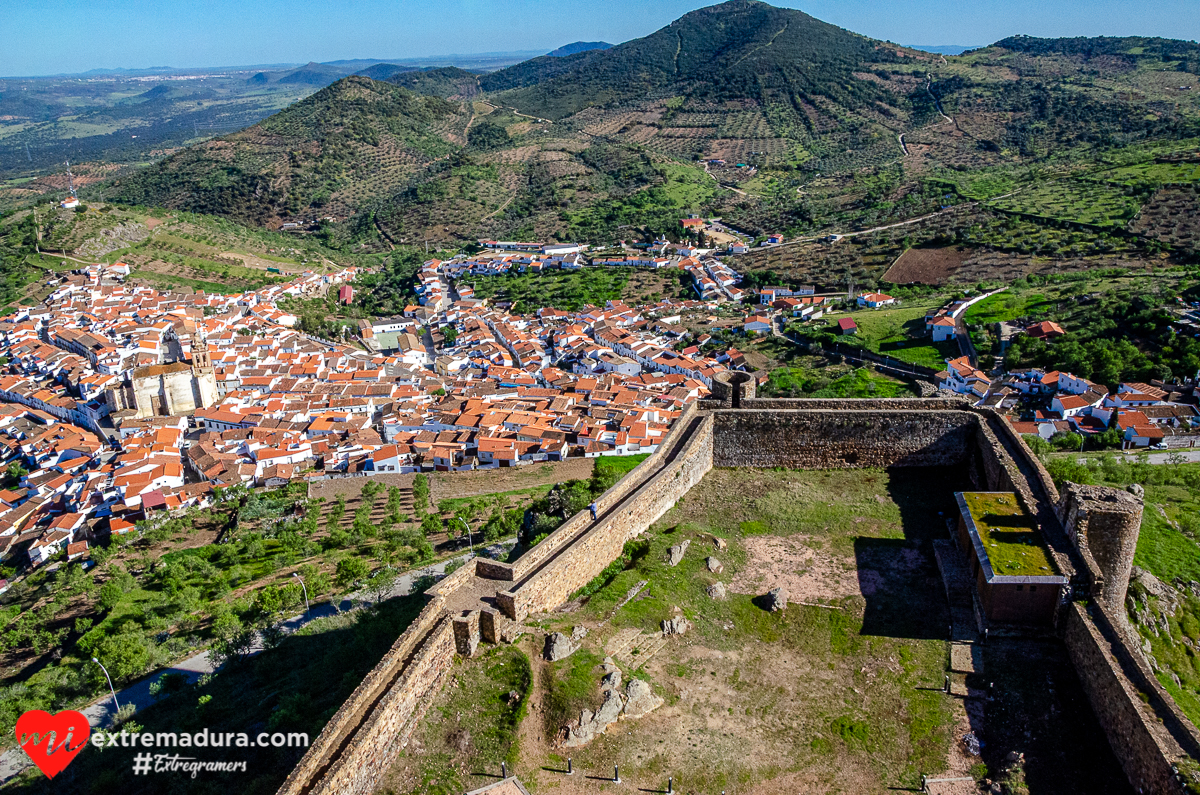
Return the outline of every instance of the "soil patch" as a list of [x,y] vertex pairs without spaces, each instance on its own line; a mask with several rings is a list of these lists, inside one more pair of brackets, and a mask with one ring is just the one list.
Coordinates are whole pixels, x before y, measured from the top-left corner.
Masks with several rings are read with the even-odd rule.
[[507,468],[469,472],[443,472],[429,473],[430,489],[432,502],[436,504],[444,499],[513,491],[540,485],[551,485],[563,481],[586,479],[592,477],[595,459],[573,458],[564,461]]
[[917,283],[941,286],[959,269],[971,253],[960,247],[944,247],[942,248],[915,248],[905,251],[886,272],[883,277],[884,281],[899,284]]

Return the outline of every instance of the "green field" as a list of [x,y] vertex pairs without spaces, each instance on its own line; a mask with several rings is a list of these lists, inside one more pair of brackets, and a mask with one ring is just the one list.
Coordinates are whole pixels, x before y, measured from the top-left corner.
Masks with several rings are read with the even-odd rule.
[[1142,202],[1138,197],[1126,195],[1119,187],[1076,179],[1066,179],[1057,181],[1042,183],[1009,196],[991,201],[989,205],[997,209],[1053,219],[1070,221],[1100,226],[1122,226],[1136,214]]
[[630,269],[588,268],[576,271],[555,271],[539,274],[469,277],[462,280],[474,288],[476,298],[487,298],[493,301],[512,301],[514,313],[533,312],[542,307],[553,307],[569,311],[578,310],[589,304],[603,306],[606,301],[619,299],[630,276]]
[[967,309],[964,318],[965,322],[974,325],[980,325],[1017,320],[1018,318],[1040,316],[1054,305],[1042,294],[1008,290],[983,300]]
[[935,343],[925,329],[924,317],[932,304],[873,310],[860,310],[850,313],[860,330],[853,338],[845,338],[839,341],[852,345],[859,344],[871,351],[913,364],[939,370],[945,366],[945,359],[959,356],[958,344],[953,341]]
[[1162,184],[1184,184],[1200,182],[1200,162],[1184,162],[1182,163],[1149,163],[1115,169],[1099,176],[1106,181],[1126,183],[1138,181]]

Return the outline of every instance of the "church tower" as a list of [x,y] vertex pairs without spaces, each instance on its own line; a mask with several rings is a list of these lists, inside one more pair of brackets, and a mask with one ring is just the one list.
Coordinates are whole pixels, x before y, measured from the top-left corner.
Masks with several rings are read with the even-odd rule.
[[193,380],[193,394],[196,408],[207,408],[216,404],[218,400],[218,393],[214,369],[212,365],[206,340],[202,332],[198,330],[191,335],[192,372]]

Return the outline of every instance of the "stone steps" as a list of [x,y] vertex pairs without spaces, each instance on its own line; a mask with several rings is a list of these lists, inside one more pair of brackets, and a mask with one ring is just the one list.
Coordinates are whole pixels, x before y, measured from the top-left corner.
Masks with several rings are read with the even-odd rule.
[[632,671],[642,666],[656,655],[667,643],[667,638],[662,635],[648,635],[637,629],[624,629],[617,633],[605,646],[606,653],[621,663],[624,669]]

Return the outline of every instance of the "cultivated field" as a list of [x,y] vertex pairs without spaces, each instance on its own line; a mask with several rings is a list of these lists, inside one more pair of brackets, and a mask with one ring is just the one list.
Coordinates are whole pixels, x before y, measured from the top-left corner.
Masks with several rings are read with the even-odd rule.
[[905,284],[916,283],[940,286],[946,283],[957,271],[971,254],[961,247],[943,247],[941,248],[915,248],[906,250],[883,275],[883,281],[895,284]]

